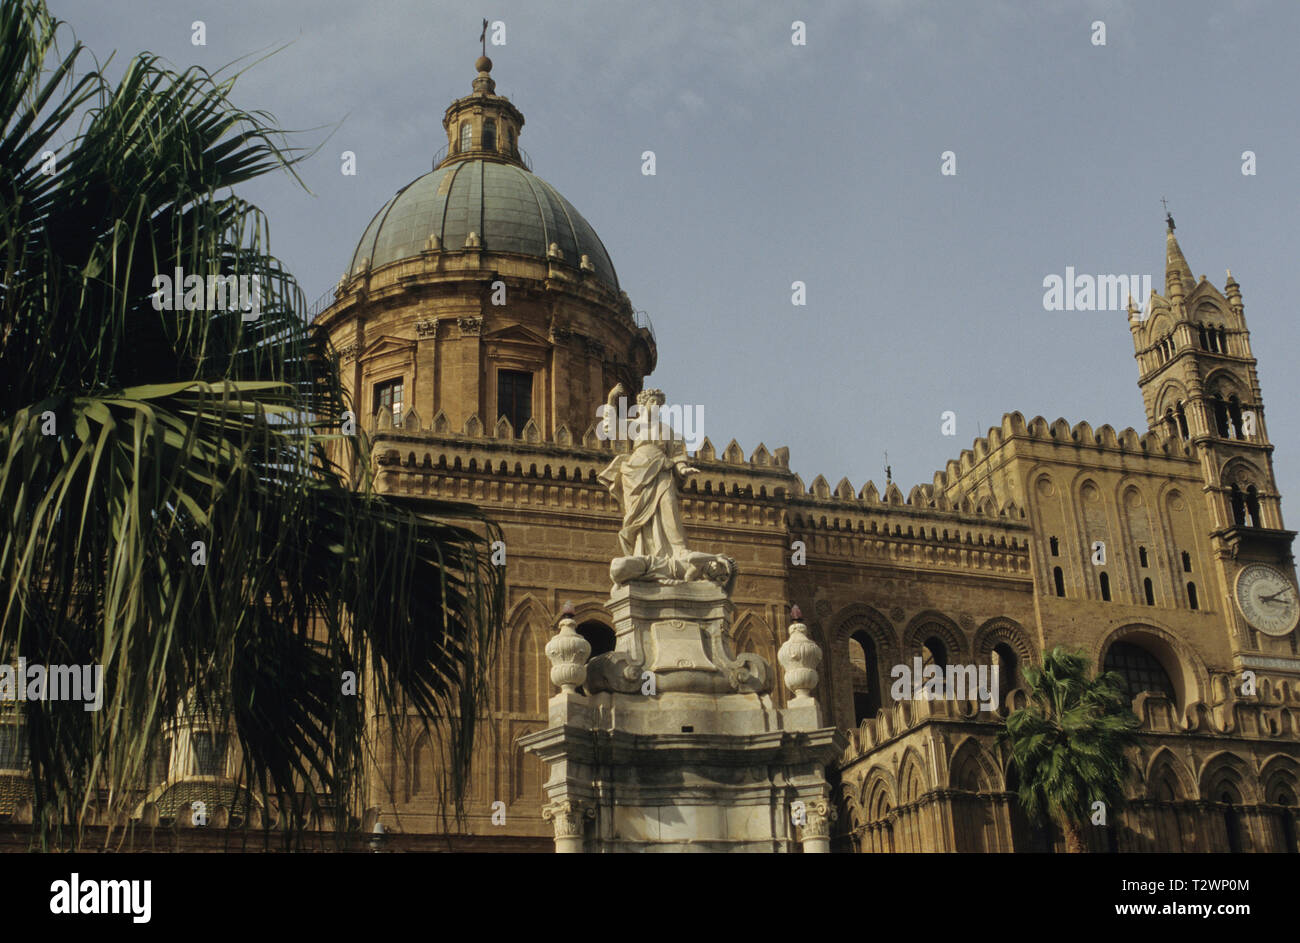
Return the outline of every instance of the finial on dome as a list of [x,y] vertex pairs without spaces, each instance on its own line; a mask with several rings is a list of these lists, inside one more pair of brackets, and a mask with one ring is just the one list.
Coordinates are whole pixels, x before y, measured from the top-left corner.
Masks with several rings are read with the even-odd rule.
[[490,73],[492,68],[492,60],[484,54],[476,59],[475,66],[476,70],[481,73]]

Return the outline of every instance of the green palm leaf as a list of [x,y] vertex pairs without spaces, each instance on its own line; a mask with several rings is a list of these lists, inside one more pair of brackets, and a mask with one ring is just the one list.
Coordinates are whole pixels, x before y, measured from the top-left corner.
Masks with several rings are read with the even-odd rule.
[[[449,792],[460,800],[503,600],[503,572],[487,563],[486,546],[499,532],[472,507],[424,501],[420,516],[347,477],[330,456],[350,467],[370,468],[363,442],[337,433],[347,408],[329,343],[302,322],[303,293],[266,248],[266,219],[231,188],[276,169],[290,172],[305,153],[288,145],[269,115],[237,109],[228,98],[233,83],[194,69],[178,75],[147,54],[133,60],[116,86],[94,71],[78,76],[79,43],[59,54],[59,27],[39,2],[5,4],[0,22],[0,262],[3,266],[0,347],[0,660],[103,665],[106,692],[101,712],[55,701],[29,703],[26,712],[41,838],[53,842],[105,795],[112,810],[127,811],[138,801],[160,726],[184,708],[228,716],[242,748],[244,781],[300,828],[311,803],[349,812],[371,801],[360,769],[382,733],[367,717],[367,703],[397,740],[409,711],[444,739]],[[155,274],[256,277],[262,288],[260,317],[246,322],[238,310],[158,309]],[[357,672],[359,696],[342,694],[344,671]],[[46,151],[56,154],[57,173],[41,172]],[[201,543],[207,563],[192,562]]]

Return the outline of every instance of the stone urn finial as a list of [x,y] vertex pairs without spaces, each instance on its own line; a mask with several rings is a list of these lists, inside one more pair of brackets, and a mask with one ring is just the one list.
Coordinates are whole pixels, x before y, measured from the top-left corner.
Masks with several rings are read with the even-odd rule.
[[789,628],[789,636],[778,652],[778,661],[786,669],[784,677],[785,684],[795,695],[796,702],[810,697],[810,693],[817,685],[819,678],[816,668],[822,659],[821,648],[806,635],[807,627],[801,620],[800,608],[796,604],[791,611],[792,622]]
[[591,651],[590,643],[575,631],[574,608],[571,602],[565,602],[557,633],[546,645],[545,652],[552,665],[550,675],[552,683],[560,687],[563,694],[577,694],[577,687],[585,684],[587,673],[586,663]]

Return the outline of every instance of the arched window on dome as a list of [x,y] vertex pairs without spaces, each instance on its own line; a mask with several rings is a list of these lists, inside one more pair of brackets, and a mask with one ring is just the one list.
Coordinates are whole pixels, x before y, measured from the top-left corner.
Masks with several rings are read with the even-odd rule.
[[399,425],[402,419],[404,404],[404,376],[389,380],[374,385],[374,406],[371,415],[377,415],[381,410],[388,409],[391,413],[394,425]]
[[516,436],[521,435],[524,427],[532,416],[532,372],[523,371],[499,370],[497,376],[497,416],[505,416],[509,421]]
[[459,149],[462,153],[471,150],[473,141],[472,124],[468,120],[461,123],[460,132],[460,142]]
[[489,118],[484,120],[483,125],[483,132],[482,147],[487,150],[496,151],[496,124],[494,119]]

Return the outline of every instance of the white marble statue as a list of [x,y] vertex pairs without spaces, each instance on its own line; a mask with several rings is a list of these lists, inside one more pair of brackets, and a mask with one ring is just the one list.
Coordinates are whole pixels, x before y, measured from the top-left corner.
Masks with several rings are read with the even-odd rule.
[[[611,576],[617,585],[632,581],[676,582],[708,579],[730,588],[735,576],[735,563],[731,558],[688,550],[686,545],[679,489],[686,477],[697,472],[683,457],[672,458],[669,451],[673,431],[660,421],[659,410],[666,400],[660,390],[647,390],[637,395],[638,415],[632,429],[632,450],[616,457],[597,477],[620,503],[625,516],[618,540],[622,554],[611,562]],[[605,422],[609,422],[619,398],[626,394],[620,383],[609,393]]]

